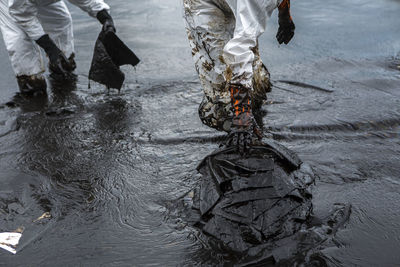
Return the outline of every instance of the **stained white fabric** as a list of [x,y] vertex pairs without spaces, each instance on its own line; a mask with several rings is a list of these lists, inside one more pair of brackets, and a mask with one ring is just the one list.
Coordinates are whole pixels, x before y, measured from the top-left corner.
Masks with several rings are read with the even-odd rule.
[[227,82],[239,83],[251,88],[252,102],[260,104],[266,97],[266,93],[270,91],[269,74],[259,55],[257,38],[265,29],[267,20],[273,10],[278,4],[278,0],[236,0],[183,0],[184,16],[189,42],[192,49],[192,54],[202,87],[204,92],[204,96],[199,108],[199,117],[204,124],[219,130],[229,131],[232,116],[230,92],[227,87]]
[[257,46],[258,38],[261,34],[265,32],[268,18],[270,17],[273,11],[279,4],[277,0],[226,0],[233,12],[236,20],[233,38],[225,45],[223,55],[225,62],[232,72],[231,83],[239,83],[249,87],[253,86],[252,85],[253,70],[254,52],[251,50]]
[[[271,15],[274,9],[280,4],[281,0],[184,0],[185,14],[185,18],[189,31],[203,31],[207,37],[202,40],[193,40],[201,42],[205,41],[210,48],[206,55],[200,55],[200,57],[210,57],[215,64],[214,68],[216,72],[207,74],[212,76],[224,70],[224,78],[226,82],[237,83],[242,84],[248,87],[252,87],[253,71],[254,62],[256,57],[253,50],[257,48],[258,37],[265,31],[268,19]],[[213,53],[220,54],[221,46],[221,41],[225,41],[222,53],[223,60],[221,61],[218,56],[213,56]],[[208,39],[211,35],[212,39]]]

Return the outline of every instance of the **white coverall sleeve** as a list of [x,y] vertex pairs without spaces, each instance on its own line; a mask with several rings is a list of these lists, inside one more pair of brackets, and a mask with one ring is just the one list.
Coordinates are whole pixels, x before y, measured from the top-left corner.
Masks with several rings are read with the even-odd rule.
[[102,0],[67,0],[71,3],[77,6],[83,10],[83,11],[87,12],[90,16],[95,17],[96,17],[97,13],[102,10],[104,9],[108,11],[110,10],[110,7]]
[[44,30],[37,16],[38,12],[38,8],[35,2],[27,0],[8,0],[9,8],[9,13],[15,21],[32,40],[37,40],[45,34]]

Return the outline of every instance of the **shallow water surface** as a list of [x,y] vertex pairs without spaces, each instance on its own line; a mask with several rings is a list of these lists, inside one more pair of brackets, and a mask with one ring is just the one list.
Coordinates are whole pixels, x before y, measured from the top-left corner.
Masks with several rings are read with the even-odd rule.
[[[0,266],[69,266],[82,265],[86,266],[179,265],[223,264],[226,259],[204,247],[196,236],[197,232],[185,226],[185,221],[170,215],[167,204],[184,195],[195,186],[199,178],[196,167],[204,157],[216,149],[224,135],[204,126],[198,118],[197,109],[203,95],[195,71],[181,16],[181,3],[177,0],[123,1],[110,1],[119,35],[143,61],[135,69],[123,67],[127,77],[121,95],[94,84],[88,89],[87,77],[95,39],[100,28],[97,22],[73,7],[71,11],[74,19],[79,79],[76,88],[60,88],[55,84],[49,97],[17,108],[0,107],[0,232],[12,231],[20,227],[25,228],[16,255],[0,250]],[[279,46],[274,38],[277,28],[275,12],[266,33],[260,39],[262,57],[270,72],[275,85],[264,108],[267,113],[264,119],[265,133],[294,151],[315,170],[318,177],[313,200],[315,215],[324,216],[335,202],[352,204],[352,215],[346,228],[338,232],[339,248],[322,251],[331,266],[396,266],[400,260],[400,137],[400,60],[400,2],[392,0],[320,1],[293,1],[293,17],[296,24],[296,36],[289,46]],[[18,89],[2,42],[0,48],[0,103],[6,103]],[[50,215],[38,220],[47,211]]]

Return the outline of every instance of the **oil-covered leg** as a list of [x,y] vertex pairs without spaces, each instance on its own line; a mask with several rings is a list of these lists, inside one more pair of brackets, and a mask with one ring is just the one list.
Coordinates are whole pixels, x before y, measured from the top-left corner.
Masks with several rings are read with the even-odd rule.
[[262,137],[259,127],[254,118],[253,112],[253,108],[258,109],[262,106],[262,102],[266,97],[266,91],[269,91],[269,74],[259,58],[258,47],[258,37],[265,31],[267,20],[279,3],[275,0],[241,0],[243,1],[231,2],[230,6],[236,17],[234,36],[225,46],[223,55],[226,63],[228,65],[225,74],[225,79],[229,84],[231,95],[232,106],[234,111],[232,122],[232,130],[228,144],[237,146],[242,154],[254,142],[252,141]]
[[226,86],[225,80],[223,74],[226,68],[222,55],[224,46],[232,38],[234,26],[234,18],[232,13],[224,1],[218,1],[222,3],[210,0],[184,0],[184,14],[189,42],[192,49],[192,54],[204,93],[204,97],[199,109],[199,115],[202,122],[206,125],[215,129],[225,131],[230,131],[231,119],[232,118],[231,107],[230,93]]
[[253,88],[251,98],[252,96],[252,107],[254,111],[258,111],[261,107],[264,101],[267,100],[267,93],[271,91],[270,73],[267,68],[262,61],[259,54],[259,49],[258,44],[253,50],[254,55],[253,68]]
[[235,1],[235,4],[231,4],[232,11],[234,12],[236,20],[233,38],[226,44],[223,54],[224,59],[228,67],[225,73],[225,80],[233,84],[240,84],[248,88],[253,89],[253,69],[257,56],[258,38],[265,30],[267,21],[271,14],[278,4],[277,0],[243,0],[239,1]]

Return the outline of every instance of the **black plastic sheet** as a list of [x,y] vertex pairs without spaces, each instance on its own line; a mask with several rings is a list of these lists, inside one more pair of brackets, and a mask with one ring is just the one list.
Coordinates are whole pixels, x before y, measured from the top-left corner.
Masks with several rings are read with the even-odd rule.
[[129,64],[135,67],[140,61],[136,55],[121,41],[115,33],[111,32],[106,33],[102,31],[99,35],[95,45],[93,57],[89,74],[89,79],[107,86],[107,88],[114,88],[120,90],[125,79],[124,73],[120,70],[120,66]]
[[200,224],[203,232],[221,241],[230,249],[234,251],[243,252],[255,245],[264,243],[273,239],[279,239],[292,235],[300,229],[302,225],[308,218],[312,211],[311,194],[308,189],[314,180],[310,169],[307,174],[297,172],[302,162],[293,154],[289,157],[282,156],[290,152],[284,149],[278,150],[269,145],[252,146],[246,156],[242,158],[233,147],[220,150],[207,157],[199,166],[199,170],[203,177],[200,187],[199,198],[199,207],[201,215],[201,220]]
[[350,207],[340,203],[332,210],[327,218],[317,219],[313,217],[313,209],[311,188],[314,184],[315,176],[310,166],[300,161],[296,154],[277,143],[272,141],[268,141],[263,144],[251,147],[245,156],[241,156],[234,147],[224,147],[207,156],[199,165],[198,169],[202,176],[199,186],[193,192],[191,211],[185,215],[189,223],[201,230],[211,246],[218,249],[222,249],[222,253],[229,252],[236,256],[240,264],[244,266],[282,263],[290,265],[305,263],[318,266],[324,266],[325,259],[317,252],[327,246],[336,245],[332,240],[336,232],[347,220],[350,213]]

